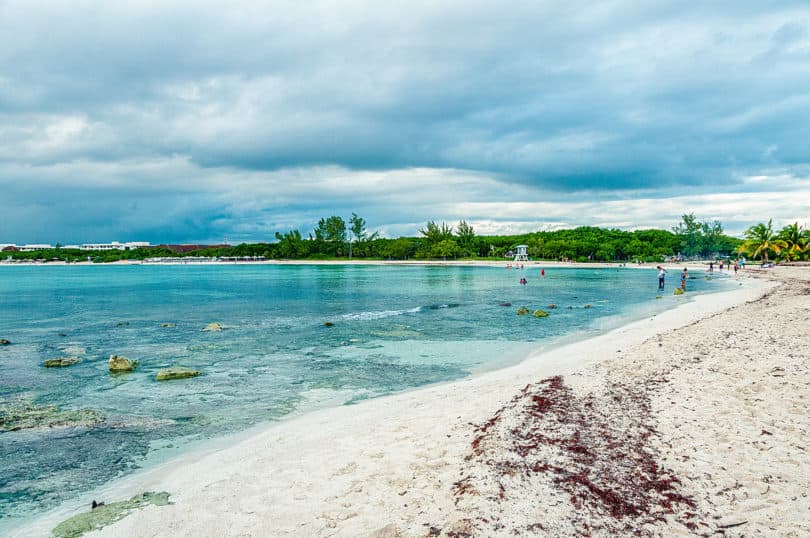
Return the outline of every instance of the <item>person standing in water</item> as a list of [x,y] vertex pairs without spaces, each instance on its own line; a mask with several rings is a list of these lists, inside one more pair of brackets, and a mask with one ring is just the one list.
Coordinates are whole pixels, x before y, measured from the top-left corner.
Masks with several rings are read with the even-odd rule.
[[541,276],[544,277],[545,275],[545,269],[543,269],[545,268],[541,269]]
[[664,288],[666,271],[659,265],[657,268],[659,270],[658,277],[658,284],[659,290],[663,290]]
[[688,278],[688,271],[686,267],[682,270],[681,277],[681,286],[682,290],[686,291],[686,281]]

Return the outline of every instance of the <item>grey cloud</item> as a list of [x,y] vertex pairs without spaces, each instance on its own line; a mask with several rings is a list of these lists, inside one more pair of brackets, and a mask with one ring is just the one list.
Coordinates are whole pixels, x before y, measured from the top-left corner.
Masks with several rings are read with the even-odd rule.
[[[200,237],[236,227],[247,237],[274,226],[301,223],[338,202],[317,190],[260,198],[264,208],[248,209],[250,202],[230,203],[214,181],[244,183],[246,189],[275,188],[289,170],[329,167],[356,181],[351,172],[421,169],[460,170],[492,179],[489,193],[513,192],[565,199],[566,195],[628,198],[650,189],[660,198],[680,190],[737,192],[755,189],[743,178],[779,169],[800,178],[807,177],[810,104],[810,8],[801,1],[742,3],[730,0],[689,6],[676,2],[538,2],[495,5],[483,2],[334,3],[252,2],[87,3],[6,1],[0,3],[0,163],[6,171],[28,167],[27,181],[58,180],[67,195],[96,197],[111,208],[132,197],[149,201],[152,188],[169,200],[194,199],[194,204],[175,216],[179,237]],[[353,203],[370,211],[391,200],[358,187]],[[50,195],[8,190],[19,206]],[[418,210],[402,211],[391,225],[416,222]],[[175,161],[181,166],[149,169],[132,163]],[[442,192],[448,172],[436,174],[434,190]],[[192,215],[210,216],[210,230]],[[456,185],[456,197],[470,196]],[[381,221],[394,212],[382,208]]]

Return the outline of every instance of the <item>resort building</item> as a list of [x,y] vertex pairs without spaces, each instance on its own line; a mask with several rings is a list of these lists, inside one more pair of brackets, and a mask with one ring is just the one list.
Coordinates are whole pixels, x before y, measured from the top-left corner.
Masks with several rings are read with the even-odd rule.
[[115,241],[110,243],[92,244],[82,244],[79,248],[82,250],[104,251],[115,250],[128,250],[150,246],[150,242],[132,242],[122,243]]

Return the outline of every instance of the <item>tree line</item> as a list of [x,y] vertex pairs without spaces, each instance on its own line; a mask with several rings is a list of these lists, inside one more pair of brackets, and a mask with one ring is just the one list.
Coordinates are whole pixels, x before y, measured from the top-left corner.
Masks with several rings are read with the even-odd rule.
[[321,218],[312,231],[305,235],[296,230],[275,233],[275,241],[243,244],[227,247],[205,248],[182,254],[165,247],[152,247],[121,251],[91,252],[58,248],[32,252],[3,252],[3,256],[18,259],[64,260],[70,262],[90,260],[100,263],[130,259],[134,260],[157,257],[263,257],[267,259],[346,259],[419,260],[442,259],[502,259],[510,255],[517,245],[526,245],[529,257],[539,260],[605,261],[628,262],[638,261],[659,262],[669,259],[703,259],[743,255],[781,259],[802,259],[808,256],[808,232],[796,223],[775,233],[770,223],[753,226],[746,232],[746,241],[725,235],[720,221],[699,221],[693,213],[683,215],[682,220],[670,230],[648,229],[631,231],[585,226],[569,229],[510,235],[478,235],[471,224],[463,220],[455,224],[429,220],[414,237],[386,238],[368,230],[365,219],[353,213],[347,221],[337,215]]

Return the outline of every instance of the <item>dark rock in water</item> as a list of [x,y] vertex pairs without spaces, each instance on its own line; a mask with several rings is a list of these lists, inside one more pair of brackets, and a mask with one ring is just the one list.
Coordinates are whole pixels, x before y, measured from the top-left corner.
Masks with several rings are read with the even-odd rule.
[[333,322],[326,321],[328,322],[324,322],[324,326],[329,327],[335,326]]
[[188,368],[182,367],[171,367],[171,368],[159,370],[156,375],[156,380],[161,381],[187,378],[199,376],[202,372]]
[[44,361],[44,366],[48,368],[57,367],[67,367],[81,362],[81,359],[77,357],[63,357],[50,359]]
[[508,307],[512,306],[512,303],[510,302],[503,302],[505,303],[500,303],[499,306],[504,307]]
[[174,323],[162,323],[161,322],[160,327],[165,328],[172,328],[176,327],[176,324]]
[[67,337],[67,334],[65,333],[60,333],[62,332],[58,333],[58,336],[63,337]]
[[122,327],[129,326],[129,322],[119,322],[114,325],[117,327]]
[[4,346],[9,345],[12,343],[9,340],[5,339],[0,339],[0,345]]
[[527,308],[525,307],[519,307],[517,311],[517,315],[522,316],[522,315],[526,315],[529,312]]
[[138,360],[131,360],[125,357],[116,355],[111,355],[109,359],[109,371],[113,373],[122,372],[129,372],[135,370],[138,364]]
[[590,304],[586,304],[582,307],[587,309],[589,308],[592,308],[592,305]]
[[93,500],[91,505],[91,509],[95,510],[97,508],[105,505],[104,501],[98,502],[95,500]]

